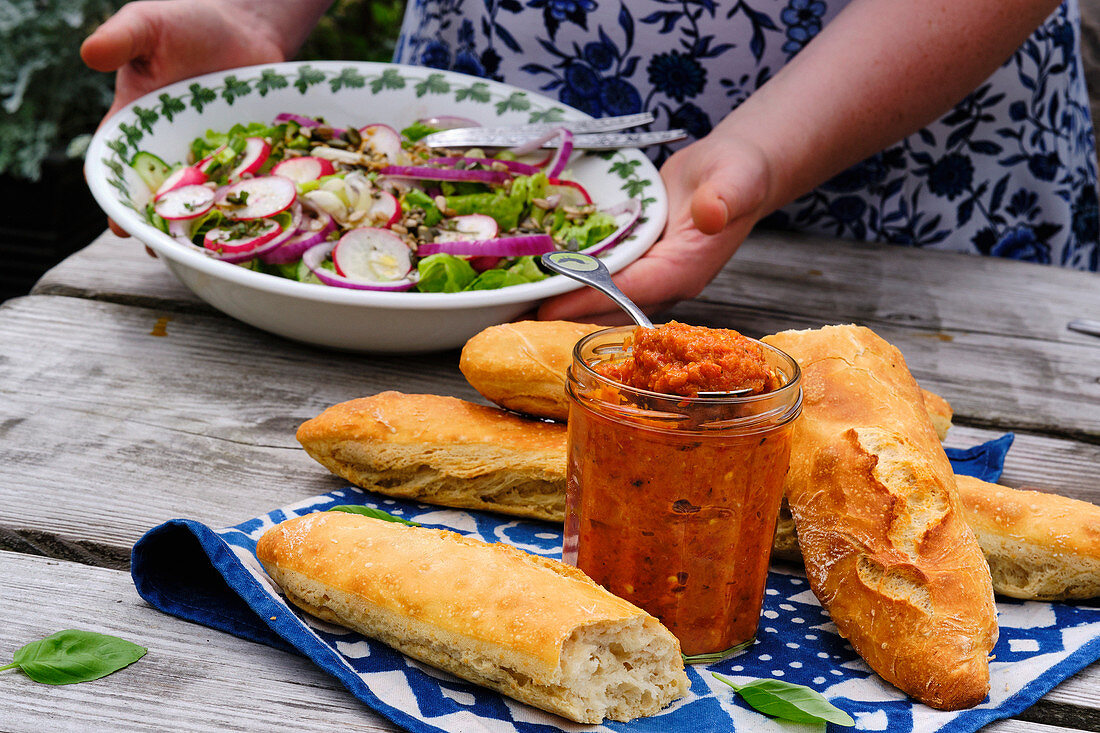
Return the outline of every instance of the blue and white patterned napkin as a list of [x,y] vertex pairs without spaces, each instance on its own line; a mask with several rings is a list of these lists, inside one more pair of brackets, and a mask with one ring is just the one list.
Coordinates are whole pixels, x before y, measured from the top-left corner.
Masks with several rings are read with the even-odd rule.
[[[1100,658],[1100,609],[1062,604],[998,600],[1000,639],[994,651],[990,697],[982,705],[967,711],[941,712],[913,702],[875,675],[839,634],[799,571],[775,569],[770,573],[757,643],[746,652],[717,664],[689,666],[690,694],[652,718],[593,726],[575,724],[438,671],[353,632],[322,622],[287,605],[254,556],[255,543],[267,529],[285,519],[343,504],[366,504],[431,527],[448,529],[491,542],[505,542],[535,554],[561,558],[561,530],[557,525],[401,501],[349,487],[264,514],[234,527],[216,530],[191,520],[173,520],[150,531],[134,546],[132,572],[139,594],[160,610],[243,637],[302,653],[339,680],[360,700],[401,726],[415,732],[466,731],[539,733],[557,731],[630,731],[639,733],[821,730],[813,726],[775,722],[749,709],[729,688],[711,676],[716,671],[739,683],[754,678],[776,678],[813,687],[855,718],[857,731],[974,731],[989,722],[1022,711],[1063,680]],[[968,451],[949,451],[957,470],[995,481],[1011,436]],[[829,730],[851,730],[829,724]]]

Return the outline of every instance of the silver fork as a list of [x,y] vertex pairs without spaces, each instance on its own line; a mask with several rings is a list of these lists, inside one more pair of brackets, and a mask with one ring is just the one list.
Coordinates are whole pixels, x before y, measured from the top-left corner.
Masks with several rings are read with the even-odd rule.
[[[459,128],[432,133],[420,140],[429,147],[518,147],[563,126],[574,133],[573,144],[574,148],[603,150],[650,145],[676,141],[686,137],[685,130],[673,130],[653,132],[636,132],[612,134],[616,131],[651,123],[655,117],[648,113],[590,120],[566,121],[502,127],[479,127]],[[557,139],[552,139],[543,144],[544,149],[558,146]]]

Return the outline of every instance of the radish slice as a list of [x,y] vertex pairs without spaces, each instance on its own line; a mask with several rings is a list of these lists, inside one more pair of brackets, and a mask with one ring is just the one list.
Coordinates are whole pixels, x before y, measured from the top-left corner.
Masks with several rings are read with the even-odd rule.
[[380,155],[391,161],[397,161],[401,159],[403,153],[400,134],[393,128],[384,124],[372,124],[358,129],[367,150],[376,155]]
[[208,167],[213,158],[226,149],[227,145],[223,144],[208,155],[196,163],[195,163],[194,167],[198,169],[206,175],[208,175],[209,169]]
[[321,123],[311,118],[291,113],[279,113],[274,119],[275,124],[292,121],[303,127],[308,127],[312,128],[321,126]]
[[482,214],[471,214],[454,217],[446,221],[449,229],[441,229],[435,238],[435,242],[446,242],[480,240],[489,240],[497,237],[499,230],[498,222],[490,216]]
[[[302,255],[302,260],[311,271],[325,284],[338,287],[367,290],[386,291],[404,291],[415,287],[419,279],[419,272],[412,268],[404,279],[390,282],[378,282],[355,280],[334,273],[321,266],[328,254],[334,250],[338,243],[334,242],[324,242],[309,249]],[[385,230],[376,230],[395,236]]]
[[273,167],[272,174],[287,178],[298,184],[309,182],[334,173],[335,169],[330,161],[321,158],[310,156],[299,157],[286,159]]
[[619,243],[631,230],[640,219],[642,208],[640,199],[632,198],[612,207],[605,209],[605,213],[617,218],[625,216],[625,221],[618,230],[599,242],[583,250],[586,254],[595,255],[608,249]]
[[154,205],[154,210],[158,215],[167,220],[182,220],[194,218],[203,215],[213,208],[215,197],[214,191],[203,185],[193,184],[178,187],[166,192],[158,198]]
[[316,217],[304,216],[297,233],[278,246],[260,255],[261,260],[270,264],[287,264],[299,260],[305,251],[312,247],[325,241],[329,233],[335,229],[336,225],[331,216],[322,211],[317,213]]
[[497,184],[502,184],[511,177],[510,173],[502,171],[476,170],[459,170],[448,168],[437,168],[425,166],[408,166],[390,165],[382,168],[379,172],[383,175],[388,176],[426,180],[437,180],[479,182]]
[[297,191],[294,182],[289,179],[278,176],[265,176],[241,181],[230,186],[217,200],[217,204],[229,218],[243,220],[271,217],[289,208],[297,199]]
[[375,228],[361,227],[350,231],[341,238],[331,253],[338,274],[348,279],[378,283],[399,280],[407,276],[412,267],[410,249],[401,238],[389,230]]
[[522,175],[534,175],[540,171],[539,167],[518,161],[471,157],[441,157],[427,160],[425,164],[444,166],[459,166],[480,165],[490,168],[495,164],[502,165],[512,172]]
[[397,198],[391,193],[380,190],[375,190],[368,193],[369,205],[366,209],[366,217],[374,226],[389,227],[400,221],[402,210]]
[[574,206],[591,205],[593,201],[585,188],[577,182],[572,180],[548,177],[548,195],[560,195],[560,202],[567,206]]
[[256,248],[273,239],[281,233],[282,229],[275,220],[265,221],[257,233],[246,237],[239,237],[231,230],[219,228],[209,229],[204,238],[204,247],[219,253],[230,254],[250,253]]
[[184,186],[201,184],[207,181],[208,177],[200,170],[193,166],[184,166],[169,175],[158,189],[155,198],[157,198],[174,189]]
[[252,176],[263,166],[270,154],[271,147],[263,137],[248,137],[246,141],[246,145],[241,161],[228,175],[229,180],[236,180],[247,174]]
[[544,254],[555,250],[554,242],[549,235],[525,235],[478,241],[469,240],[436,242],[419,245],[418,255],[425,256],[438,253],[446,253],[456,255],[489,256],[511,257]]

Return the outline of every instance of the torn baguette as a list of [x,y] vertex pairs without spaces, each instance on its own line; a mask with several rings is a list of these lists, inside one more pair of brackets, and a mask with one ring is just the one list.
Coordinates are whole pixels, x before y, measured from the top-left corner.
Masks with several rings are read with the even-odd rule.
[[685,693],[689,687],[676,638],[652,616],[601,588],[576,568],[501,544],[490,544],[445,531],[402,525],[348,513],[320,512],[288,520],[267,531],[257,544],[257,555],[270,577],[280,586],[291,602],[312,614],[384,642],[407,655],[475,683],[578,722],[598,724],[605,718],[622,721],[653,714]]
[[531,419],[450,397],[386,392],[336,405],[298,427],[297,438],[309,455],[334,473],[355,484],[392,496],[465,509],[479,509],[559,522],[565,511],[565,476],[566,434],[564,425]]
[[916,699],[934,708],[952,710],[980,704],[989,690],[989,655],[998,636],[990,571],[976,539],[966,523],[951,467],[924,407],[923,397],[900,352],[868,329],[854,326],[832,326],[817,330],[781,332],[762,339],[794,357],[802,369],[803,413],[796,425],[790,468],[785,487],[811,588],[842,634],[881,677]]
[[1016,598],[1050,600],[1083,599],[1100,596],[1100,507],[1090,503],[1035,491],[1013,489],[988,483],[967,476],[956,476],[968,524],[973,528],[988,560],[995,588],[1001,593]]
[[[504,408],[534,416],[564,421],[568,414],[568,402],[565,392],[566,372],[570,364],[573,346],[583,336],[603,328],[598,325],[565,321],[521,321],[489,327],[472,337],[463,348],[460,359],[460,369],[470,384],[488,400]],[[942,441],[945,437],[953,417],[951,405],[940,396],[922,389],[925,406]]]

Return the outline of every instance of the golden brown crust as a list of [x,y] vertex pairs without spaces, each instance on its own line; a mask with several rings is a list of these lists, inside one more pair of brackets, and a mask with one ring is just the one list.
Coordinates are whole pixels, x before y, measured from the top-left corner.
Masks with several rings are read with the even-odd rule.
[[854,648],[882,677],[925,704],[944,710],[978,705],[989,690],[988,656],[998,635],[989,569],[970,528],[965,524],[951,468],[923,405],[923,398],[899,351],[863,327],[839,326],[812,331],[784,332],[763,340],[793,356],[803,369],[804,412],[796,424],[791,464],[786,489],[811,587]]
[[934,428],[940,440],[944,440],[952,424],[953,410],[949,403],[942,397],[923,388],[921,390],[924,406],[932,422]]
[[485,509],[542,519],[554,519],[564,514],[566,433],[563,425],[534,420],[450,397],[387,392],[335,405],[300,426],[296,437],[310,455],[334,473],[360,486],[385,494],[462,508]]
[[[1027,600],[1081,600],[1100,596],[1100,506],[1050,493],[1012,489],[967,476],[955,475],[966,522],[973,530],[989,566],[995,593]],[[781,510],[772,551],[773,558],[802,563],[793,517],[785,503]]]
[[567,419],[568,405],[565,393],[566,373],[571,362],[573,345],[584,335],[605,328],[598,325],[560,321],[522,321],[490,327],[472,337],[463,348],[460,360],[460,369],[470,384],[487,399],[505,408],[532,415],[560,420]]
[[1100,506],[1052,494],[1007,488],[964,476],[957,476],[958,487],[968,524],[973,528],[989,562],[995,588],[998,592],[1017,598],[1049,600],[1085,599],[1100,596]]
[[[487,399],[507,409],[533,416],[565,421],[568,414],[568,403],[564,387],[574,345],[583,336],[603,328],[598,325],[565,321],[520,321],[490,327],[472,337],[463,348],[460,360],[460,369],[471,385]],[[922,389],[925,405],[941,440],[945,437],[953,416],[951,405],[940,396]]]
[[640,714],[651,714],[688,688],[675,638],[647,613],[601,588],[576,568],[501,544],[489,544],[446,531],[407,526],[347,513],[321,512],[288,520],[267,531],[257,544],[257,557],[292,602],[319,617],[348,626],[426,662],[529,703],[580,721],[596,722],[583,690],[571,688],[587,680],[574,674],[562,656],[583,629],[627,629],[639,638],[623,639],[623,643],[664,647],[665,696],[639,705]]

